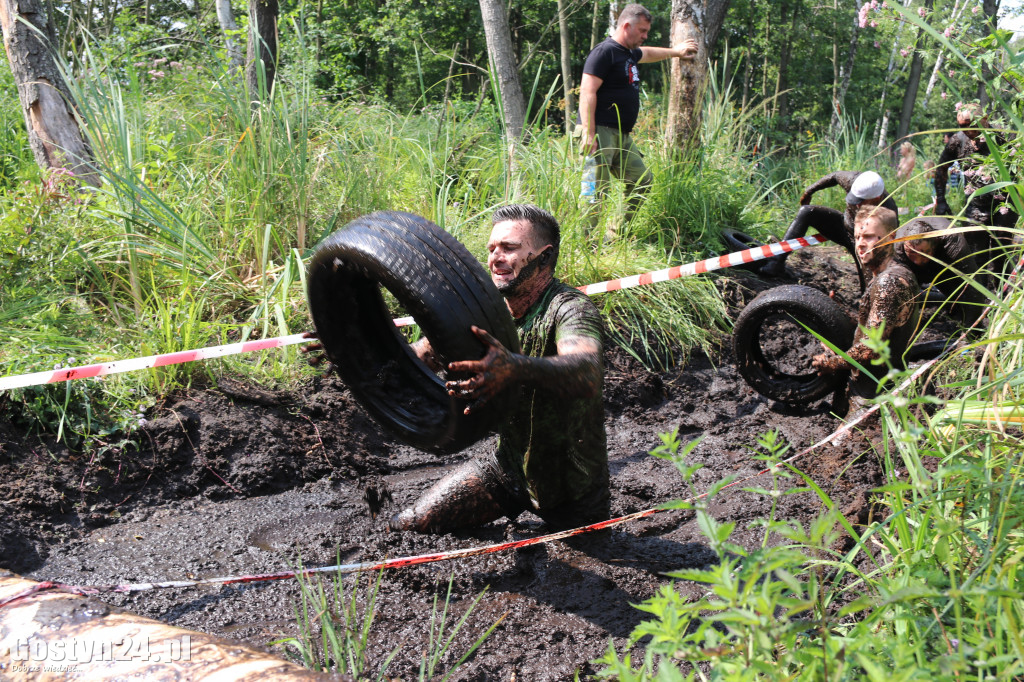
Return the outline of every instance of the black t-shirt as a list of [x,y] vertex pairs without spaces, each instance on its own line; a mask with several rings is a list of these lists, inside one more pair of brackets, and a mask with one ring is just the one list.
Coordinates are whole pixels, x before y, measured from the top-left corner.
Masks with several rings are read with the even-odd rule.
[[603,81],[597,92],[595,119],[596,125],[620,129],[623,134],[630,134],[638,117],[640,103],[638,63],[644,53],[639,49],[629,50],[610,37],[592,49],[586,60],[583,72],[599,78]]

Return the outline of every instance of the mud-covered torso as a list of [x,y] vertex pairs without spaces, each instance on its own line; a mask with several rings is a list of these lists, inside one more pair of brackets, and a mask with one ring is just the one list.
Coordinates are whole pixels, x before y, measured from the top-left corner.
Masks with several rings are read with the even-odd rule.
[[864,328],[873,329],[885,324],[882,338],[889,341],[890,356],[893,366],[900,368],[905,366],[903,356],[916,329],[920,306],[917,300],[919,289],[917,280],[913,272],[903,264],[893,261],[871,281],[860,301],[857,330],[850,355],[878,376],[872,378],[854,369],[851,385],[855,393],[862,395],[874,395],[877,379],[886,373],[887,368],[873,365],[869,362],[875,354],[869,352],[862,342],[864,338]]
[[[607,452],[602,397],[600,393],[592,398],[567,398],[541,388],[523,387],[499,435],[497,458],[503,470],[528,492],[536,509],[545,509],[578,499],[607,473]],[[587,337],[603,343],[603,323],[599,312],[585,294],[556,280],[524,317],[516,321],[523,354],[538,357],[557,355],[557,342],[572,337]]]

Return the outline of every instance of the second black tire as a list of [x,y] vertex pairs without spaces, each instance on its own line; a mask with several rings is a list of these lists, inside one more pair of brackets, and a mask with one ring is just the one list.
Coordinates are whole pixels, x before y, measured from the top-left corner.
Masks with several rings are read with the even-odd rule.
[[[729,253],[746,250],[751,248],[760,247],[762,244],[747,234],[731,228],[723,228],[721,232],[721,237],[727,248]],[[740,264],[735,267],[752,271],[757,273],[764,261],[758,261]]]
[[[765,397],[792,404],[808,403],[825,397],[835,390],[846,377],[845,373],[821,376],[810,366],[810,351],[806,355],[806,371],[787,372],[765,351],[763,334],[767,325],[777,320],[790,321],[807,327],[843,350],[851,347],[856,327],[855,323],[828,295],[816,289],[801,285],[779,286],[762,292],[747,305],[738,317],[734,325],[733,342],[737,370],[749,385]],[[813,340],[810,349],[820,351],[820,344]]]
[[442,366],[453,361],[479,359],[487,352],[483,343],[470,331],[473,324],[488,331],[512,352],[520,352],[517,330],[504,301],[479,262],[454,237],[422,217],[402,212],[378,212],[356,219],[318,244],[308,267],[307,288],[308,301],[316,332],[324,350],[353,395],[383,427],[408,445],[439,453],[458,452],[497,427],[508,405],[509,393],[495,397],[489,404],[467,416],[462,413],[468,402],[448,395],[443,379],[466,378],[458,375],[438,376],[419,360],[394,323],[383,294],[386,289],[416,321]]

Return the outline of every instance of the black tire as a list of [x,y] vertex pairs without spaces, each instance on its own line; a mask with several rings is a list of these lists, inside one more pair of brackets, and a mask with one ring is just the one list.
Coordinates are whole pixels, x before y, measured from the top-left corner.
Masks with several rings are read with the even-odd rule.
[[[804,325],[840,348],[845,350],[851,346],[856,328],[855,324],[839,305],[821,291],[802,285],[788,285],[774,288],[761,293],[749,303],[736,320],[733,333],[734,353],[738,370],[749,385],[765,397],[791,404],[809,403],[825,397],[837,389],[847,378],[847,373],[819,376],[810,364],[811,358],[822,351],[820,342],[799,325]],[[794,325],[783,338],[765,339],[762,334],[774,324]],[[765,348],[765,341],[776,348]]]
[[330,361],[353,394],[381,426],[408,445],[439,453],[454,453],[470,445],[498,426],[512,396],[510,390],[468,416],[462,413],[468,402],[448,395],[443,380],[465,378],[454,374],[441,378],[420,361],[394,324],[381,290],[386,288],[415,320],[443,366],[453,361],[479,359],[487,352],[483,343],[470,331],[473,324],[488,331],[513,353],[521,351],[516,328],[504,301],[479,262],[455,238],[420,216],[397,212],[378,212],[356,219],[318,244],[308,267],[307,297],[316,333]]
[[[762,246],[762,244],[750,236],[738,230],[730,228],[723,228],[721,232],[721,237],[727,248],[727,253],[731,253],[748,249]],[[765,261],[761,260],[753,262],[741,264],[733,267],[744,269],[753,272],[759,272],[762,265]]]
[[955,339],[941,339],[939,340],[920,342],[910,347],[904,355],[904,359],[907,363],[933,359],[938,357],[950,347],[956,343]]

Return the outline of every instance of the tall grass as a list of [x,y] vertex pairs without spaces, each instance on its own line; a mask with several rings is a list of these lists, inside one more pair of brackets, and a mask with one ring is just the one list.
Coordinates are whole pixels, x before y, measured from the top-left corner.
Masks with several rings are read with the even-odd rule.
[[[85,47],[72,63],[63,64],[104,184],[97,191],[59,194],[38,190],[40,179],[4,194],[3,243],[11,276],[28,268],[34,286],[8,285],[22,294],[6,298],[15,342],[0,351],[4,374],[48,367],[58,360],[45,347],[73,347],[79,360],[137,355],[305,330],[309,325],[303,290],[304,260],[320,239],[359,215],[385,209],[410,211],[434,220],[483,258],[492,209],[508,200],[532,202],[552,211],[564,226],[558,276],[575,285],[630,275],[722,251],[721,228],[762,229],[764,188],[735,160],[747,137],[745,114],[734,110],[727,89],[712,92],[701,159],[680,159],[663,147],[657,115],[645,116],[637,133],[655,172],[655,185],[640,216],[613,244],[603,245],[588,230],[576,198],[580,158],[568,139],[533,113],[528,141],[515,147],[516,195],[509,195],[509,159],[495,106],[451,101],[444,112],[429,105],[405,115],[370,101],[327,101],[311,85],[312,65],[305,59],[299,22],[280,26],[295,56],[279,73],[276,85],[253,106],[237,73],[231,72],[214,47],[199,48],[191,62],[171,64],[156,51],[124,57],[118,48],[85,36]],[[692,348],[711,349],[728,326],[721,300],[709,279],[691,279],[602,299],[613,338],[653,366],[683,359]],[[254,379],[282,384],[295,381],[306,371],[291,352],[275,352],[202,366],[182,366],[127,381],[112,377],[103,388],[114,392],[142,386],[156,393],[227,370],[251,373]],[[64,333],[42,332],[31,306],[72,298],[81,304],[72,311],[55,305]],[[533,84],[530,111],[544,112],[552,94]],[[616,221],[622,212],[621,193],[613,193],[606,219]]]

